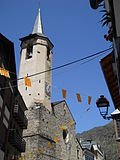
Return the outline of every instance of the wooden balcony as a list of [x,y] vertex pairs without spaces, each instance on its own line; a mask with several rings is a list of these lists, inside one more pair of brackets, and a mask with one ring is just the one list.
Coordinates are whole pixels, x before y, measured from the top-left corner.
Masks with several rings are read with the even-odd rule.
[[15,131],[17,130],[10,130],[9,137],[9,143],[19,150],[21,152],[25,152],[25,148],[26,144],[25,140]]
[[16,104],[14,105],[13,116],[17,122],[19,124],[20,128],[25,129],[27,129],[28,121],[24,113],[21,108],[18,104]]

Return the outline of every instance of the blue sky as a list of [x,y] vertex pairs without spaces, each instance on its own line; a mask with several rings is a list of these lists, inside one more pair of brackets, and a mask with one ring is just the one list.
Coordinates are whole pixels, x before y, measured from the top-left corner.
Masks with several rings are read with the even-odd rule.
[[[102,15],[98,10],[92,10],[89,4],[89,0],[41,0],[40,2],[42,19],[44,31],[45,35],[51,40],[54,45],[53,54],[53,67],[55,67],[63,64],[89,55],[105,49],[110,47],[112,45],[104,40],[104,36],[107,32],[107,27],[103,28],[100,22]],[[107,87],[104,78],[99,62],[99,61],[104,55],[100,57],[94,60],[82,65],[79,63],[73,65],[53,72],[52,89],[52,101],[57,101],[62,100],[61,89],[63,88],[67,90],[67,97],[66,101],[75,119],[76,123],[76,132],[80,132],[88,130],[94,127],[104,125],[109,122],[102,119],[99,113],[95,103],[98,97],[102,94],[106,96],[110,102],[109,114],[114,110],[114,107]],[[11,0],[13,1],[5,0],[1,0],[0,3],[0,32],[4,35],[14,43],[16,61],[17,73],[19,68],[20,54],[20,43],[19,38],[29,35],[32,31],[34,24],[38,11],[38,0]],[[89,107],[87,103],[88,99],[88,95],[92,97],[91,108],[88,113],[86,111],[88,107]],[[82,103],[78,103],[76,97],[76,92],[79,92],[82,99]]]

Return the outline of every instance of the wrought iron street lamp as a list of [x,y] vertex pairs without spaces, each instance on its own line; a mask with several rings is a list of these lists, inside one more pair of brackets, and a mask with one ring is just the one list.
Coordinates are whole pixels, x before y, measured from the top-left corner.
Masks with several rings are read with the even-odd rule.
[[115,131],[116,136],[116,140],[120,142],[120,110],[118,109],[116,109],[113,113],[112,111],[111,116],[108,116],[109,101],[102,95],[101,94],[100,98],[97,99],[96,104],[99,109],[100,113],[101,114],[103,118],[108,120],[113,119]]
[[97,99],[96,104],[102,117],[105,119],[109,119],[113,117],[110,116],[106,116],[108,115],[109,101],[103,96],[105,95],[101,95],[100,98]]

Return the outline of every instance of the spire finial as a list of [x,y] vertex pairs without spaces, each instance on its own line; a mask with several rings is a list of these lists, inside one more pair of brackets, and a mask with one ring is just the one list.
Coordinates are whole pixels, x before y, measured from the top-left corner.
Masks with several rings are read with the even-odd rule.
[[40,10],[40,0],[38,2],[39,7],[38,5],[39,8],[39,12]]
[[39,1],[39,8],[37,17],[35,23],[32,34],[38,33],[39,34],[43,34],[43,29],[41,17],[40,12],[40,0]]

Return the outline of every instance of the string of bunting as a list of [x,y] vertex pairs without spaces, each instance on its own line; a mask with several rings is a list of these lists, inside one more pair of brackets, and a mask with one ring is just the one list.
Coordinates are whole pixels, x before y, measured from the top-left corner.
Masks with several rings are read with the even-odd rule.
[[[77,100],[80,104],[82,101],[82,99],[81,98],[80,93],[76,93]],[[65,100],[67,96],[66,92],[67,93],[68,92],[64,89],[62,89],[62,96]],[[90,96],[88,96],[88,105],[92,104],[91,103],[91,101],[92,97]],[[88,107],[87,112],[90,110],[90,107]]]
[[[10,78],[9,71],[5,70],[4,68],[0,68],[0,75],[2,75],[8,78]],[[24,77],[24,85],[28,87],[31,87],[32,85],[31,79],[27,77]],[[65,100],[67,97],[67,91],[64,89],[62,89],[62,95]],[[81,97],[79,93],[76,93],[77,100],[78,102],[82,102],[82,101]],[[91,103],[91,96],[88,96],[88,103],[90,106]],[[87,113],[90,109],[90,107],[87,109]],[[5,88],[7,89],[10,87]]]
[[[5,69],[0,67],[0,75],[4,76],[8,78],[10,78],[10,76],[9,71]],[[31,79],[28,77],[24,77],[24,82],[25,86],[31,87],[32,85]],[[64,99],[66,99],[67,93],[68,92],[64,89],[62,89],[62,95]],[[76,93],[77,98],[78,102],[82,102],[82,101],[81,97],[79,93]],[[88,103],[90,106],[91,100],[91,96],[88,96]]]
[[[26,87],[27,86],[31,87],[32,86],[31,79],[27,77],[24,77],[24,82]],[[67,91],[64,89],[62,89],[62,95],[65,100],[67,96]],[[82,100],[80,94],[81,93],[76,93],[77,100],[78,102],[82,102]],[[90,106],[91,102],[91,96],[88,96],[88,103]],[[90,110],[90,107],[89,108]],[[88,112],[88,109],[87,110]]]
[[[0,67],[0,75],[4,76],[8,78],[10,78],[10,76],[9,71],[5,69]],[[32,85],[31,79],[28,77],[24,77],[24,82],[25,86],[31,87]],[[62,95],[65,100],[67,96],[67,91],[64,89],[62,89]],[[81,103],[82,101],[81,97],[79,93],[76,93],[77,101]],[[90,106],[91,103],[91,96],[88,96],[88,103]],[[86,110],[89,111],[90,109],[90,107]]]
[[[32,86],[31,79],[27,77],[25,77],[24,80],[25,86],[31,87]],[[65,100],[67,97],[67,91],[64,89],[62,89],[62,96]],[[82,97],[81,99],[80,93],[76,93],[77,100],[80,104],[82,101]],[[91,103],[91,98],[92,100],[91,96],[88,96],[88,105],[92,104]],[[88,112],[90,110],[90,106],[87,110]]]

